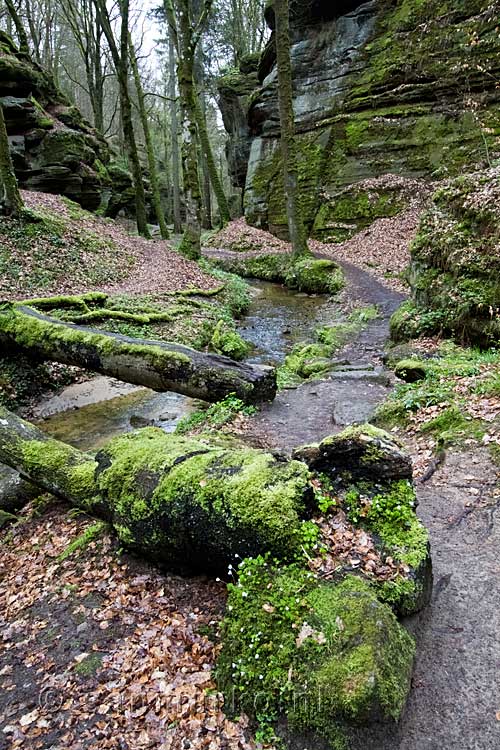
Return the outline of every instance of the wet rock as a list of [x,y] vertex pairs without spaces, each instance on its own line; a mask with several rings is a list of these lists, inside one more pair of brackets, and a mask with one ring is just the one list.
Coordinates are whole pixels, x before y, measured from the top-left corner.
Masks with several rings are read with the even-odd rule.
[[326,438],[320,443],[297,448],[293,453],[293,458],[304,461],[312,470],[336,477],[343,472],[350,472],[354,477],[385,480],[392,479],[412,479],[412,461],[390,434],[371,425],[365,425],[349,427],[340,433]]

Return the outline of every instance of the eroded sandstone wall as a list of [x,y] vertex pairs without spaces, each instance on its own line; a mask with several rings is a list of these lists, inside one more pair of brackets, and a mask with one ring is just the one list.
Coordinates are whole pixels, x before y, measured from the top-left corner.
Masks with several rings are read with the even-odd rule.
[[[309,0],[299,4],[292,16],[293,36],[292,57],[295,87],[295,107],[300,157],[300,178],[306,219],[311,233],[320,239],[343,240],[378,217],[396,214],[407,203],[403,180],[383,180],[378,188],[372,180],[388,174],[429,180],[452,176],[487,163],[499,149],[500,119],[500,36],[498,30],[500,3],[489,0],[370,0],[362,4],[354,0],[337,3]],[[276,69],[271,41],[260,62],[261,89],[249,99],[249,131],[252,138],[245,186],[245,214],[249,222],[285,237],[287,232],[280,152]],[[267,14],[272,28],[272,2]]]

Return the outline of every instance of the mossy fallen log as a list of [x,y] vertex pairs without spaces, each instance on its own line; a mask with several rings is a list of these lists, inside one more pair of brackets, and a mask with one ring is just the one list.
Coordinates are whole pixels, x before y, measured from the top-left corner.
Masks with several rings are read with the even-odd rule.
[[231,563],[239,580],[229,585],[229,602],[222,628],[222,651],[217,670],[219,685],[240,709],[259,715],[265,707],[267,720],[273,722],[284,713],[291,727],[312,731],[341,743],[350,726],[374,721],[399,719],[408,694],[415,644],[384,601],[377,586],[361,577],[339,573],[340,580],[325,582],[307,568],[304,529],[310,530],[311,522],[302,520],[313,512],[311,473],[305,463],[280,459],[265,451],[244,447],[234,441],[179,437],[151,427],[114,438],[93,457],[49,437],[0,406],[0,459],[36,484],[110,523],[123,545],[178,571],[224,572]]
[[0,460],[40,487],[109,522],[124,545],[173,569],[224,572],[237,554],[241,557],[269,552],[280,559],[290,559],[299,551],[301,542],[300,527],[312,492],[309,481],[310,472],[305,464],[295,461],[283,461],[264,451],[240,446],[232,447],[202,440],[169,435],[156,428],[147,428],[112,439],[94,458],[50,437],[0,406]]
[[274,368],[235,362],[224,356],[203,353],[182,345],[133,338],[76,325],[62,323],[25,306],[17,306],[10,303],[0,303],[0,343],[10,349],[21,351],[37,358],[74,365],[159,391],[171,391],[212,402],[216,402],[233,393],[245,403],[256,403],[273,399],[276,392],[276,377]]

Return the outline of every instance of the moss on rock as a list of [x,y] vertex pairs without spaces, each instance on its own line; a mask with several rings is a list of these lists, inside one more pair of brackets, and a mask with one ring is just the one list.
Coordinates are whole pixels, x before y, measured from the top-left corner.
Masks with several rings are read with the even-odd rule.
[[217,352],[237,361],[244,359],[248,355],[250,348],[249,344],[241,337],[235,329],[223,320],[219,320],[214,330],[211,341],[212,348]]
[[321,584],[311,575],[296,567],[276,568],[263,559],[245,561],[240,565],[238,583],[230,585],[227,613],[222,626],[223,647],[218,664],[218,680],[226,695],[236,699],[237,708],[258,716],[260,711],[272,720],[285,713],[291,726],[315,732],[326,737],[338,736],[340,727],[374,720],[397,719],[401,714],[409,689],[414,652],[413,639],[398,623],[390,608],[379,602],[368,584],[351,575],[339,584]]
[[496,346],[500,341],[500,258],[498,252],[500,241],[500,170],[496,168],[481,172],[462,175],[435,192],[429,209],[422,218],[418,233],[411,249],[412,257],[409,278],[412,289],[412,301],[405,303],[394,315],[391,321],[391,335],[396,342],[410,339],[419,335],[442,332],[464,342],[484,346]]
[[344,284],[344,278],[343,273],[338,265],[333,261],[318,259],[311,257],[306,257],[295,262],[288,270],[285,277],[285,282],[288,287],[293,289],[312,294],[316,293],[335,294],[343,288]]

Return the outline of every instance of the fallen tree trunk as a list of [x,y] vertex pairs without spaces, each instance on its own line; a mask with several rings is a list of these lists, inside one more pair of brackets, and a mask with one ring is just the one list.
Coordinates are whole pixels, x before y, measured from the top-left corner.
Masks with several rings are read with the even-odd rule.
[[34,499],[40,494],[40,490],[37,486],[30,483],[25,480],[14,470],[0,463],[0,515],[2,511],[7,513],[14,514],[23,508],[29,502]]
[[159,391],[172,391],[214,403],[233,393],[248,404],[272,400],[276,393],[276,376],[274,368],[235,362],[224,356],[202,353],[182,345],[138,339],[72,324],[62,323],[25,306],[3,303],[0,307],[0,343],[13,350],[18,350],[41,359],[74,365]]
[[0,460],[40,487],[109,522],[124,545],[172,569],[224,572],[237,555],[243,557],[269,553],[273,557],[286,560],[297,554],[301,543],[300,527],[311,492],[308,467],[301,462],[279,460],[265,451],[238,446],[231,447],[198,439],[169,435],[156,428],[147,428],[112,439],[94,458],[50,437],[0,406]]

